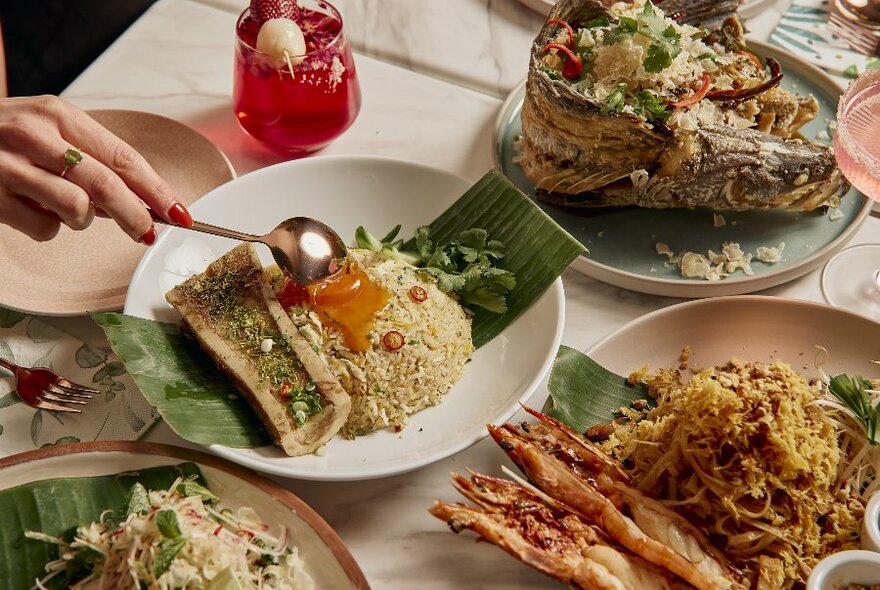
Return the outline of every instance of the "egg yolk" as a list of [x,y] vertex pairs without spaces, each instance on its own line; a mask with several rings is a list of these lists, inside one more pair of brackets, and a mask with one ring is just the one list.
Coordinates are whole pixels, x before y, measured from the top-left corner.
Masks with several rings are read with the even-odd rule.
[[343,334],[347,346],[354,352],[363,352],[370,347],[369,334],[373,324],[374,315],[386,305],[390,298],[390,293],[371,282],[367,274],[360,268],[351,269],[347,272],[322,282],[307,286],[310,298],[317,312],[324,317],[329,318]]

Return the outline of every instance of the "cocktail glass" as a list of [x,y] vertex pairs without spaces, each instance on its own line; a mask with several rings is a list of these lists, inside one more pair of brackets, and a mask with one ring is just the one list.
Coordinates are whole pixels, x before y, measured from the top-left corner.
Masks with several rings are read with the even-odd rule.
[[[864,74],[852,82],[838,105],[837,124],[834,141],[836,159],[841,171],[855,188],[871,199],[880,202],[880,69],[875,69]],[[824,297],[831,304],[880,320],[880,242],[854,246],[841,251],[827,263],[822,273],[821,286]]]
[[236,29],[233,99],[234,111],[241,127],[250,135],[274,149],[296,157],[309,154],[327,146],[353,123],[360,109],[361,93],[350,46],[344,35],[342,18],[336,8],[322,0],[299,0],[296,20],[306,40],[306,51],[300,55],[271,55],[257,50],[257,37],[261,28],[247,9],[239,16]]

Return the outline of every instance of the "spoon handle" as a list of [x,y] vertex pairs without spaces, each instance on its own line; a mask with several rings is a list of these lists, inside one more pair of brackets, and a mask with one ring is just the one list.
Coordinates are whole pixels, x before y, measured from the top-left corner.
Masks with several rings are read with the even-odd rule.
[[219,236],[241,241],[256,242],[263,242],[263,236],[258,236],[229,229],[199,221],[194,221],[192,227],[188,228],[184,228],[181,226],[170,223],[157,215],[152,209],[148,210],[154,222],[181,228]]

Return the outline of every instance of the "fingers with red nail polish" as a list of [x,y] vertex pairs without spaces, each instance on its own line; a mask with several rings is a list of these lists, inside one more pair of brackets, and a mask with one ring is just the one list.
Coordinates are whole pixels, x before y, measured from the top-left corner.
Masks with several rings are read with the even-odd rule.
[[156,232],[154,227],[152,227],[142,235],[139,241],[144,244],[150,246],[155,242],[156,238]]
[[191,228],[193,225],[193,221],[192,217],[186,208],[181,203],[177,202],[168,209],[168,217],[177,225],[186,228]]

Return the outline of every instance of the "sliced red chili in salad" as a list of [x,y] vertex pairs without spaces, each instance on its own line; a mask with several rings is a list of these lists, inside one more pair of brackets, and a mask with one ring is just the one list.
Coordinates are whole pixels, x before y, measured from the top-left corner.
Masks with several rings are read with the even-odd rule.
[[707,95],[710,100],[718,100],[730,103],[738,103],[763,93],[771,89],[779,84],[783,77],[780,62],[768,56],[766,60],[770,70],[770,78],[766,81],[754,87],[737,89],[736,90],[712,92]]
[[740,51],[742,50],[734,52],[738,55],[745,57],[751,61],[759,71],[764,71],[764,66],[758,57],[753,53],[746,51]]
[[386,349],[390,351],[396,351],[403,347],[405,342],[404,335],[395,330],[391,330],[382,337],[382,342]]
[[555,19],[550,19],[545,23],[548,25],[558,25],[566,29],[569,39],[567,45],[573,47],[575,35],[574,31],[570,25],[566,21],[559,19],[553,18]]
[[409,294],[412,299],[417,302],[424,302],[428,297],[428,292],[423,288],[417,285],[414,286],[409,289]]
[[583,63],[581,57],[566,46],[558,43],[548,43],[541,49],[542,53],[545,53],[552,49],[555,49],[564,53],[567,59],[563,66],[562,74],[565,79],[572,80],[579,78],[583,70]]
[[694,94],[671,104],[672,107],[677,108],[683,108],[697,103],[707,96],[710,84],[710,78],[708,74],[704,73],[702,76],[702,82],[701,86]]

